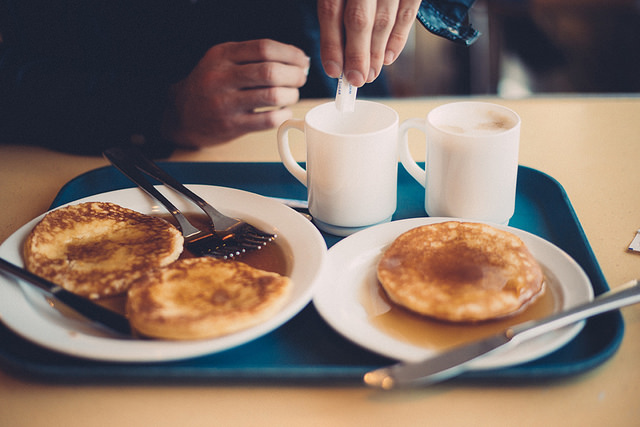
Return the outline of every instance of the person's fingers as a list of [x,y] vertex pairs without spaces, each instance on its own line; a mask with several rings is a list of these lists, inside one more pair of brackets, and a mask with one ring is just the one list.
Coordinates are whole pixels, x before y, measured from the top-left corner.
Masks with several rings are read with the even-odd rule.
[[384,65],[389,65],[395,61],[403,49],[405,45],[414,22],[420,5],[420,0],[400,0],[394,25],[389,36],[384,56]]
[[327,75],[333,78],[338,78],[342,72],[344,60],[344,35],[343,24],[344,0],[318,0],[317,11],[320,29],[320,51],[322,60],[322,64]]
[[387,50],[387,45],[391,31],[394,27],[398,10],[399,0],[378,0],[372,32],[371,40],[370,59],[370,70],[366,80],[369,83],[376,79],[380,73],[385,59],[385,54]]
[[228,119],[232,117],[249,113],[253,114],[257,111],[267,111],[289,106],[296,104],[299,100],[299,92],[296,88],[273,87],[267,87],[242,90],[236,90],[217,93],[215,97],[205,98],[201,99],[198,107],[200,111],[206,111],[206,115],[212,118],[218,117]]
[[300,49],[270,40],[260,40],[250,42],[226,43],[211,47],[187,78],[173,86],[171,106],[167,108],[163,124],[163,134],[183,147],[201,147],[228,141],[249,132],[275,128],[292,115],[287,107],[299,101],[299,88],[305,83],[308,70],[309,59]]
[[309,58],[302,50],[295,46],[279,42],[269,39],[261,39],[242,42],[231,42],[220,44],[211,49],[220,49],[223,53],[215,53],[222,56],[231,62],[239,64],[262,62],[277,62],[297,66],[304,69],[309,67]]
[[308,74],[309,58],[298,48],[270,40],[255,40],[250,42],[226,43],[212,47],[191,74],[189,80],[192,86],[206,93],[213,93],[228,92],[234,90],[276,86],[298,88],[304,85]]
[[371,38],[373,27],[373,23],[376,11],[376,3],[370,0],[351,0],[346,2],[344,13],[344,23],[346,39],[345,49],[344,72],[345,78],[353,85],[359,87],[365,83],[370,73]]
[[298,88],[304,85],[307,77],[306,70],[296,66],[288,65],[277,62],[262,62],[260,63],[252,63],[241,65],[229,70],[233,82],[230,86],[240,89],[245,89],[261,87],[279,87]]
[[325,71],[330,77],[337,78],[343,72],[347,80],[356,87],[376,79],[384,65],[392,64],[404,48],[420,4],[420,0],[318,0],[318,16],[320,24],[321,58]]
[[259,131],[271,129],[279,127],[283,122],[293,117],[292,111],[288,108],[280,108],[271,110],[248,114],[239,117],[238,119],[243,130],[250,131]]
[[299,92],[296,88],[274,87],[261,88],[239,91],[234,96],[232,103],[235,109],[240,112],[254,112],[255,110],[262,109],[269,107],[284,107],[296,104],[299,100]]
[[293,114],[289,108],[285,107],[258,112],[248,112],[240,114],[236,114],[227,117],[223,120],[217,120],[210,123],[207,130],[195,145],[206,146],[228,141],[241,136],[247,133],[272,129],[278,127],[286,120],[292,118]]
[[[226,114],[218,113],[199,118],[193,117],[182,117],[182,121],[176,127],[167,129],[167,136],[175,141],[179,145],[185,147],[204,147],[226,142],[250,132],[272,129],[278,127],[286,120],[293,116],[292,111],[286,107],[265,109],[258,112],[236,105],[237,110],[228,110]],[[252,104],[248,101],[247,105]]]

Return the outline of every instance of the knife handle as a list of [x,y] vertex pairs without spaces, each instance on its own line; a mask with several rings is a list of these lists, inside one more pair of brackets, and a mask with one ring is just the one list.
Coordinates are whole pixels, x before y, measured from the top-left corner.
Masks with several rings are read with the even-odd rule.
[[126,317],[95,303],[88,299],[68,291],[58,285],[47,280],[1,258],[0,259],[0,269],[28,282],[50,293],[57,299],[65,304],[85,317],[101,324],[117,332],[127,335],[131,335],[131,329],[129,321]]
[[154,186],[145,176],[138,167],[134,160],[130,159],[127,151],[116,147],[103,152],[104,157],[141,189],[165,207],[170,214],[175,218],[179,225],[180,229],[184,236],[187,236],[198,233],[200,230],[192,224],[182,212],[158,190]]
[[[140,172],[144,173],[176,191],[194,203],[208,216],[212,226],[216,229],[224,230],[235,223],[235,221],[229,223],[229,219],[202,198],[193,192],[151,160],[146,157],[138,150],[134,148],[113,147],[104,151],[103,154],[112,164],[140,186],[144,179]],[[159,200],[173,213],[181,214],[173,205],[167,205],[167,201]],[[158,193],[155,190],[152,196],[157,197]],[[149,192],[149,188],[142,188],[146,191]]]

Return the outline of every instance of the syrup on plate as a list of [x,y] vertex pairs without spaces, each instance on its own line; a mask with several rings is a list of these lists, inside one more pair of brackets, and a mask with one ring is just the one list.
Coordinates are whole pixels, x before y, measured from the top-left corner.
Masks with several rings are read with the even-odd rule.
[[433,319],[411,312],[400,307],[391,302],[377,280],[367,280],[363,285],[360,300],[369,317],[369,321],[378,329],[397,340],[405,342],[415,346],[435,350],[441,350],[481,339],[500,332],[516,324],[530,320],[539,319],[554,313],[560,305],[560,296],[556,284],[545,275],[545,285],[541,295],[518,312],[513,315],[498,319],[476,323],[452,323]]

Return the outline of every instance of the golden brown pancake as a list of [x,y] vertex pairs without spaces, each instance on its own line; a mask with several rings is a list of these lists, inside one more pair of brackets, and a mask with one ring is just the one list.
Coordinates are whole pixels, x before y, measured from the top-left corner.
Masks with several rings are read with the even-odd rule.
[[127,291],[133,281],[145,274],[148,270],[169,264],[178,258],[183,248],[183,238],[179,230],[165,220],[140,213],[112,203],[89,202],[60,208],[49,213],[36,225],[27,238],[24,247],[25,264],[28,270],[57,284],[74,293],[94,299],[121,294]]
[[127,315],[133,328],[141,334],[150,337],[179,340],[212,338],[231,333],[253,326],[273,316],[286,302],[291,286],[290,279],[284,276],[254,268],[238,261],[227,261],[206,257],[181,259],[164,268],[152,271],[145,277],[134,284],[128,292],[127,307]]
[[409,310],[422,315],[451,322],[475,322],[498,318],[515,313],[543,291],[543,277],[542,270],[521,239],[511,233],[484,224],[449,221],[414,228],[399,236],[384,253],[377,267],[378,279],[391,301]]

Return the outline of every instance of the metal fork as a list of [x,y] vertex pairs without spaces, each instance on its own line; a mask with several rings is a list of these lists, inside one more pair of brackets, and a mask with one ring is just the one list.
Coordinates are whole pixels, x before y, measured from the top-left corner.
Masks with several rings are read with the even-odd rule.
[[[104,151],[103,155],[118,169],[148,194],[164,206],[177,221],[185,240],[185,247],[196,256],[211,256],[221,258],[231,258],[251,250],[259,249],[276,238],[275,234],[267,233],[242,220],[224,215],[200,197],[194,193],[134,148],[127,148],[115,147]],[[211,221],[211,230],[203,230],[196,227],[161,193],[151,184],[141,171],[154,178],[188,198],[204,211]]]

